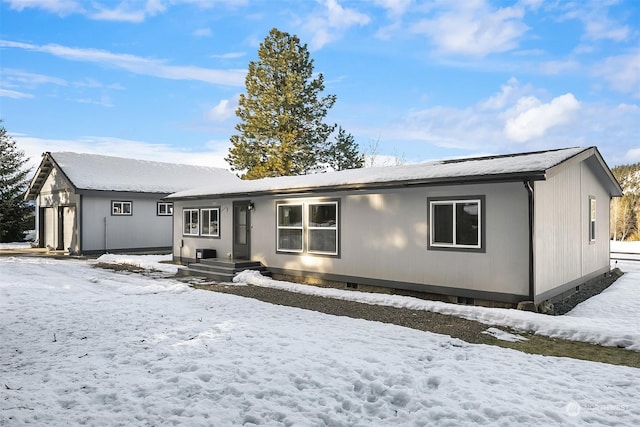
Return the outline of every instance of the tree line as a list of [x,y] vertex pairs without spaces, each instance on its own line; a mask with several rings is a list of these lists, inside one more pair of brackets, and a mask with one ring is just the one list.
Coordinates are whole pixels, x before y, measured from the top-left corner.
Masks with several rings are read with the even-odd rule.
[[610,207],[610,235],[612,240],[640,240],[640,162],[635,164],[621,165],[612,168],[612,173],[621,185],[624,193],[622,197],[612,199]]

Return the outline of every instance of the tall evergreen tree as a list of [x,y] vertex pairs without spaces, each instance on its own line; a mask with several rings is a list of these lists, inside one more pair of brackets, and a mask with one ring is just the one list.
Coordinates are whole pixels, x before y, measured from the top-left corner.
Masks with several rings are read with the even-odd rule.
[[346,132],[342,127],[339,127],[338,132],[335,138],[335,142],[329,146],[326,155],[326,162],[332,169],[337,171],[342,170],[360,168],[364,167],[365,160],[364,158],[364,154],[359,151],[359,147],[355,142],[354,137]]
[[314,66],[306,45],[301,45],[298,37],[273,28],[260,46],[258,53],[259,61],[250,61],[246,81],[246,94],[241,94],[236,114],[241,121],[236,125],[237,134],[231,137],[232,146],[226,159],[233,169],[240,172],[245,180],[273,176],[298,175],[309,173],[325,159],[328,148],[327,139],[336,126],[323,123],[324,118],[337,99],[335,95],[319,96],[324,89],[324,79],[322,73],[314,75]]
[[14,139],[8,134],[0,119],[0,242],[7,242],[22,241],[24,237],[24,232],[27,228],[27,218],[31,210],[23,198],[28,183],[27,176],[31,170],[23,168],[28,161],[23,151],[19,150]]

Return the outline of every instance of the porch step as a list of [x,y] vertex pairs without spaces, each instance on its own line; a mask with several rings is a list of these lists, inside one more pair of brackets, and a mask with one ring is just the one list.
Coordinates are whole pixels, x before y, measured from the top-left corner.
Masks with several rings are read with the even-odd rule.
[[197,263],[189,263],[186,269],[181,270],[184,275],[204,276],[220,282],[230,282],[236,274],[245,270],[253,270],[258,271],[263,275],[271,278],[271,274],[268,270],[261,262],[246,260],[231,260],[224,258],[209,258],[202,259]]

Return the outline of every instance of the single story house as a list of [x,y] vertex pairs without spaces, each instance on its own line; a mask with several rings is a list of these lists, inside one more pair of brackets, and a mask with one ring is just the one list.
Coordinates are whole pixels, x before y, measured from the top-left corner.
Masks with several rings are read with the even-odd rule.
[[169,194],[207,183],[216,183],[222,185],[240,180],[226,169],[129,159],[101,155],[66,152],[45,152],[25,195],[25,199],[36,201],[36,236],[39,246],[79,254],[127,251],[141,251],[172,250],[172,203],[163,199]]
[[175,193],[165,199],[174,203],[174,259],[192,263],[202,250],[214,250],[219,258],[248,259],[262,263],[275,276],[341,283],[351,287],[366,285],[448,296],[449,300],[471,303],[486,301],[511,304],[523,301],[542,302],[567,291],[590,279],[609,271],[609,207],[611,198],[623,195],[621,188],[596,148],[589,147],[440,161],[427,163],[235,182],[230,185],[212,185]]

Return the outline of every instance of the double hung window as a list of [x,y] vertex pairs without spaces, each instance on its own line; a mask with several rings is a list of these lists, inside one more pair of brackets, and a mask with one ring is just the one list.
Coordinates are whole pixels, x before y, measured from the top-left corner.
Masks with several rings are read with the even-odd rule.
[[443,199],[429,199],[429,247],[435,249],[483,250],[483,207],[484,197],[477,198]]

